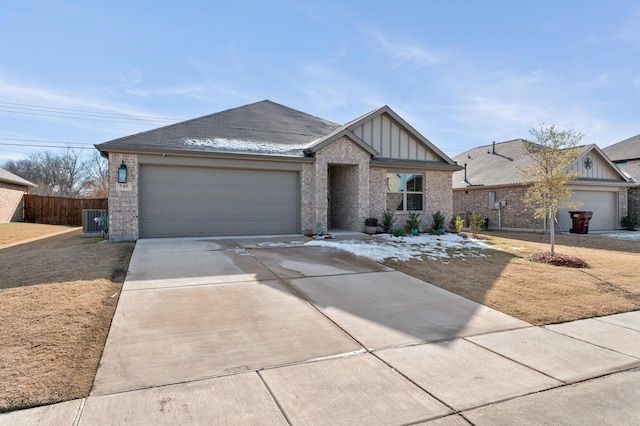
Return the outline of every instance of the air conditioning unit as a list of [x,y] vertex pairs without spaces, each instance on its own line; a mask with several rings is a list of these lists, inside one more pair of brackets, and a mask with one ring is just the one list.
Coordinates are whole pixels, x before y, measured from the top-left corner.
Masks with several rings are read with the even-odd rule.
[[106,210],[104,209],[82,209],[82,219],[83,233],[100,233],[101,231],[99,223],[94,219],[101,216]]

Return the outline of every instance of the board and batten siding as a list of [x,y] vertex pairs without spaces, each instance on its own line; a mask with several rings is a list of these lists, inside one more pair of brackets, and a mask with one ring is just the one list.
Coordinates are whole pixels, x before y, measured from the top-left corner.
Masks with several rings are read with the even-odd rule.
[[385,158],[409,160],[438,161],[443,161],[439,156],[405,130],[389,117],[383,114],[365,122],[351,131],[378,152],[381,158]]
[[[610,180],[621,180],[620,175],[612,168],[610,164],[601,157],[598,152],[591,150],[582,154],[571,166],[571,170],[577,172],[579,178]],[[592,165],[590,169],[585,168],[585,161],[587,157],[591,159]]]

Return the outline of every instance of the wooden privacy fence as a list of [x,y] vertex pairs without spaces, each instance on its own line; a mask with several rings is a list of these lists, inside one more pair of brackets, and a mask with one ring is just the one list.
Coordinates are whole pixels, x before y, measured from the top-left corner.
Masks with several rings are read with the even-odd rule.
[[82,209],[106,209],[108,206],[108,198],[67,198],[24,194],[24,222],[58,225],[77,226],[82,226]]

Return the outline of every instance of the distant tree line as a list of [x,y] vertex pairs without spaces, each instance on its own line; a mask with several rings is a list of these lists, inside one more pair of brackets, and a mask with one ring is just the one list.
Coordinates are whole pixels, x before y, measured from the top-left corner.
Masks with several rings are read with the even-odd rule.
[[76,198],[81,197],[108,197],[108,162],[96,151],[84,160],[79,150],[67,149],[60,152],[47,151],[30,154],[28,158],[15,161],[11,160],[5,163],[4,169],[25,179],[39,186],[30,190],[30,194]]

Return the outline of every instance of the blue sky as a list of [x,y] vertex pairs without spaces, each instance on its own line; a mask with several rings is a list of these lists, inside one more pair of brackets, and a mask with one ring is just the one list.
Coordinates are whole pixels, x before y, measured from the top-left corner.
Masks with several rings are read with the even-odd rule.
[[584,142],[606,146],[640,133],[640,1],[624,1],[364,1],[143,1],[3,0],[0,11],[0,163],[52,147],[77,146],[84,147],[175,122],[267,99],[341,124],[387,104],[451,157],[478,145],[528,136],[528,130],[545,122],[584,133]]

